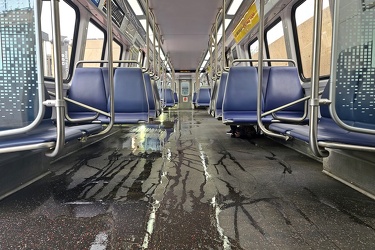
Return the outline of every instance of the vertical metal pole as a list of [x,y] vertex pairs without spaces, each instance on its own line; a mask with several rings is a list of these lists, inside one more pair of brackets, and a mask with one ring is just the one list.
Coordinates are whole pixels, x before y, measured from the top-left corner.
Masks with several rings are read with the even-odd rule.
[[60,20],[59,11],[59,0],[51,0],[52,25],[53,29],[52,30],[54,45],[54,56],[55,78],[55,91],[56,95],[55,99],[56,117],[57,134],[55,147],[53,151],[45,154],[46,156],[55,157],[63,147],[65,142],[65,122],[64,118],[65,110],[65,103],[63,99],[63,78],[62,69],[61,42]]
[[95,135],[91,136],[92,137],[105,134],[111,130],[113,126],[115,121],[114,102],[114,80],[113,71],[114,73],[113,66],[113,47],[112,40],[113,42],[112,23],[112,14],[111,16],[112,10],[112,2],[111,0],[106,2],[107,6],[107,44],[108,74],[108,80],[110,88],[109,90],[110,112],[110,121],[108,125],[104,130],[99,133]]
[[258,76],[257,97],[257,116],[258,126],[265,134],[282,139],[286,139],[289,138],[283,135],[277,134],[270,131],[264,126],[261,115],[262,113],[262,94],[263,72],[263,58],[264,52],[263,54],[264,48],[264,6],[265,2],[264,0],[260,0],[259,13],[258,12],[259,18],[259,35],[258,33],[259,41],[258,63]]
[[314,154],[319,157],[327,156],[327,152],[324,152],[319,149],[317,138],[317,129],[319,106],[319,84],[320,62],[321,41],[322,21],[322,0],[315,0],[314,9],[314,20],[313,39],[312,62],[312,80],[311,93],[310,108],[309,131],[309,141],[311,149]]
[[225,49],[226,38],[225,27],[226,8],[226,0],[223,0],[223,12],[222,29],[222,61],[222,73],[225,70],[226,66]]
[[150,46],[149,45],[149,28],[150,24],[149,9],[149,0],[145,0],[146,2],[146,35],[146,58],[147,58],[145,67],[144,72],[147,72],[149,69],[149,54],[150,56],[149,50]]
[[209,64],[211,68],[209,71],[209,75],[210,79],[214,80],[213,79],[213,61],[214,63],[213,56],[214,56],[213,53],[212,46],[213,42],[212,39],[212,35],[210,35],[209,38],[209,48],[208,52],[210,56],[210,62]]

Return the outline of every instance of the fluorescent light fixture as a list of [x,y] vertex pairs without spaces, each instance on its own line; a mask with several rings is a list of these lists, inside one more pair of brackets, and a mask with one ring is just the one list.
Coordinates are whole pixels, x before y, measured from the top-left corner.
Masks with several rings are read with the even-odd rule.
[[225,19],[225,29],[227,29],[227,28],[231,22],[233,20],[231,19]]
[[235,15],[238,9],[242,3],[243,0],[233,0],[229,9],[227,12],[228,15]]
[[222,33],[218,33],[218,37],[217,38],[219,42],[222,36]]
[[141,19],[143,20],[139,20],[141,24],[145,31],[146,31],[147,27],[146,26],[147,24],[145,19]]
[[205,60],[202,64],[202,68],[206,67],[208,61]]
[[164,51],[161,51],[161,55],[160,56],[163,61],[165,60],[165,56],[163,52]]
[[144,15],[143,11],[140,6],[138,2],[138,0],[128,0],[128,2],[130,5],[132,9],[137,16],[142,15]]
[[210,54],[207,52],[204,60],[206,61],[209,60]]

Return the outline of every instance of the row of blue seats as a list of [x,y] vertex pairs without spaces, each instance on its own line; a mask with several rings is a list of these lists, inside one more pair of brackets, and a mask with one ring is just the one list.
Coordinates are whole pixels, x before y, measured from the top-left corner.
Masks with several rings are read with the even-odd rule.
[[[114,81],[115,123],[131,123],[148,122],[149,118],[158,116],[161,112],[160,99],[156,84],[151,85],[151,80],[149,74],[143,74],[141,69],[137,68],[119,68],[115,70]],[[104,68],[77,68],[72,81],[71,87],[68,92],[69,98],[100,110],[109,111],[109,96],[108,69]],[[46,106],[44,117],[40,124],[30,131],[26,133],[6,136],[2,137],[0,145],[1,152],[9,152],[23,150],[28,150],[38,148],[53,148],[57,137],[55,122],[52,118],[52,108]],[[93,124],[78,124],[65,126],[65,142],[67,142],[87,136],[101,131],[103,126],[99,123],[109,123],[109,118],[103,115],[99,115]],[[68,102],[67,107],[69,117],[73,119],[81,119],[93,117],[96,113],[85,108]],[[50,99],[46,91],[46,99]]]
[[[144,122],[148,122],[150,118],[155,118],[161,114],[160,98],[156,83],[152,83],[149,73],[143,73],[141,68],[117,68],[114,72],[114,109],[115,115],[114,122],[124,124],[132,124]],[[110,102],[108,78],[108,68],[77,68],[74,74],[71,86],[68,92],[68,97],[74,100],[100,110],[110,112]],[[96,113],[78,105],[68,103],[67,109],[69,117],[73,119],[84,119],[89,117],[93,117]],[[95,122],[108,123],[111,119],[103,115],[99,115]]]
[[[320,114],[321,116],[318,121],[317,132],[317,141],[327,143],[339,143],[351,145],[374,147],[375,145],[375,135],[371,134],[349,131],[338,126],[331,116],[328,105],[320,105]],[[375,129],[375,117],[371,115],[369,116],[364,116],[362,110],[353,106],[358,104],[358,91],[347,91],[346,89],[340,88],[342,86],[337,84],[337,92],[345,93],[346,97],[337,99],[337,103],[331,105],[336,105],[337,114],[347,125],[369,129]],[[309,135],[310,129],[309,125],[300,125],[284,123],[276,123],[269,126],[270,131],[271,130],[309,143]],[[362,102],[360,105],[364,107],[368,106],[373,98],[371,97],[372,93],[365,90],[361,91],[362,95],[366,95],[371,98],[363,98],[368,103]],[[323,91],[322,98],[329,98],[329,82]],[[359,88],[364,85],[360,82],[358,84]],[[353,107],[348,107],[349,103]]]
[[[10,152],[27,150],[31,150],[41,148],[46,149],[54,147],[57,139],[57,131],[55,121],[52,117],[52,107],[46,107],[44,112],[44,116],[41,122],[36,127],[29,131],[25,133],[21,133],[13,135],[5,136],[1,137],[0,148],[0,152]],[[65,143],[75,140],[84,138],[92,134],[99,133],[102,129],[102,125],[98,124],[83,124],[81,125],[69,126],[65,126]],[[45,94],[46,99],[50,99],[47,90]],[[29,121],[30,124],[33,121]]]
[[[320,105],[320,116],[317,123],[317,141],[319,146],[326,147],[351,148],[355,145],[357,149],[364,149],[364,147],[375,147],[375,134],[368,131],[363,130],[359,132],[340,127],[332,117],[331,111],[335,110],[336,119],[340,119],[346,125],[360,129],[375,130],[374,101],[374,87],[373,60],[369,44],[365,44],[348,48],[339,53],[336,68],[336,76],[334,89],[336,98],[333,100],[332,107],[325,105]],[[276,123],[269,126],[270,130],[307,142],[310,140],[310,129],[309,125],[299,125],[283,123]],[[330,82],[328,82],[322,94],[321,98],[326,99],[330,97]],[[358,63],[358,55],[361,55],[362,59]],[[352,61],[354,56],[357,62]]]
[[[211,100],[215,115],[219,117],[221,112],[223,123],[230,125],[258,125],[257,114],[257,68],[251,67],[236,66],[231,68],[228,74],[223,73],[216,89],[216,96]],[[339,67],[338,77],[336,85],[337,100],[334,104],[338,116],[346,125],[367,129],[375,129],[375,117],[373,113],[373,92],[370,88],[373,84],[372,74],[363,74],[367,70],[363,69],[358,72],[350,72]],[[269,111],[304,98],[304,91],[300,83],[297,69],[293,67],[264,67],[263,72],[262,95],[262,113]],[[367,147],[375,147],[375,135],[370,133],[362,133],[347,130],[337,125],[331,116],[328,106],[323,105],[320,109],[320,117],[318,121],[318,141],[322,146],[326,146],[330,143],[339,143],[351,146],[353,145]],[[306,115],[306,104],[300,102],[277,112],[273,115],[268,115],[262,118],[262,122],[269,126],[270,130],[290,137],[309,142],[310,127],[307,123],[308,119],[298,123],[291,123],[290,121],[296,121]],[[329,82],[323,93],[322,98],[329,98]],[[222,105],[220,110],[221,97]]]
[[[244,66],[231,67],[228,73],[223,73],[218,81],[216,96],[211,100],[213,110],[212,114],[217,118],[222,118],[224,124],[239,125],[244,124],[257,125],[257,101],[258,75],[257,68]],[[262,98],[262,113],[270,111],[304,97],[304,91],[300,83],[296,67],[278,66],[280,67],[263,67]],[[274,115],[269,115],[262,118],[263,122],[268,124],[277,119],[302,119],[305,114],[305,105],[301,102],[274,113]]]

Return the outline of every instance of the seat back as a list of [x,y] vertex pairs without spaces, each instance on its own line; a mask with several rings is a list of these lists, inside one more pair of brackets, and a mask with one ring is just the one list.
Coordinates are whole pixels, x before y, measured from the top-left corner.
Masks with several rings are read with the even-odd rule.
[[161,100],[158,87],[157,88],[157,83],[155,81],[151,81],[154,95],[155,97],[155,108],[157,112],[156,113],[157,116],[161,114],[162,112]]
[[200,88],[197,95],[196,104],[198,106],[203,106],[208,107],[210,104],[211,95],[210,92],[210,88]]
[[[302,98],[304,97],[304,91],[300,82],[298,74],[297,68],[293,67],[276,66],[276,67],[265,68],[264,70],[268,70],[268,80],[264,79],[263,88],[263,111],[268,111],[284,105]],[[277,113],[282,113],[286,111],[299,112],[303,115],[304,109],[304,103],[299,103],[284,109]],[[267,76],[267,73],[264,73],[264,76]]]
[[227,82],[228,74],[229,73],[223,72],[218,83],[216,96],[215,101],[215,115],[216,117],[220,117],[222,114],[222,109],[224,94]]
[[[108,94],[108,88],[105,84],[105,78],[109,79],[108,78],[108,69],[103,73],[102,68],[77,68],[74,73],[71,85],[68,91],[68,96],[69,98],[87,105],[107,112]],[[95,113],[83,107],[67,102],[67,109],[69,115],[76,118],[81,117],[81,118],[86,117],[93,116]],[[104,75],[102,74],[106,74],[106,78]]]
[[217,80],[214,80],[212,91],[211,93],[212,93],[210,98],[210,102],[209,106],[208,113],[213,115],[215,110],[217,93],[219,84],[219,80],[215,79]]
[[138,68],[117,68],[114,75],[114,108],[115,113],[148,113],[149,109],[149,106],[147,97],[145,84],[143,76],[142,69]]
[[230,67],[226,86],[223,99],[223,104],[222,106],[223,112],[234,111],[257,111],[257,69],[253,67],[241,66]]
[[196,104],[197,93],[195,92],[193,93],[192,102],[194,104]]
[[175,104],[175,102],[172,89],[166,88],[163,92],[165,96],[164,95],[164,100],[166,107],[173,107]]
[[149,106],[149,114],[151,118],[155,118],[156,116],[156,111],[155,96],[153,91],[153,87],[152,87],[150,75],[148,73],[144,73],[144,80],[147,93],[147,97]]

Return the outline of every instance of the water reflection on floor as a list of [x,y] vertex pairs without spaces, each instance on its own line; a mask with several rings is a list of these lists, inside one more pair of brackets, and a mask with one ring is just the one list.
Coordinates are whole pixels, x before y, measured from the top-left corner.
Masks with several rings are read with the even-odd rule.
[[373,239],[375,235],[375,202],[365,197],[322,174],[320,164],[291,150],[260,137],[247,140],[231,138],[225,134],[227,128],[202,110],[198,111],[168,111],[159,119],[150,124],[122,127],[120,131],[107,139],[61,161],[53,164],[54,176],[47,178],[3,201],[0,205],[0,249],[291,249],[348,248],[369,249],[375,247]]

